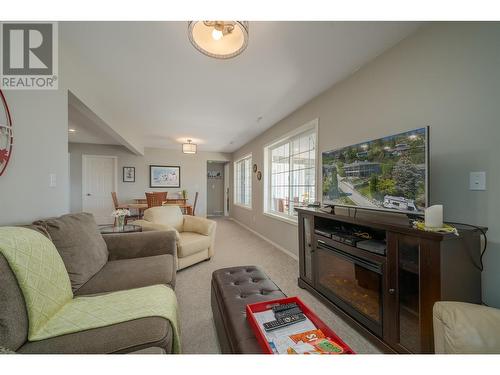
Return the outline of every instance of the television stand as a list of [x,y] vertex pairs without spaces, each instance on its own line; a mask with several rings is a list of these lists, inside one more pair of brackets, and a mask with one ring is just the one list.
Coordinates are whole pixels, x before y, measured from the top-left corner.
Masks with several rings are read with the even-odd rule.
[[366,337],[386,352],[411,353],[434,353],[432,318],[432,308],[436,301],[445,300],[481,303],[480,238],[480,229],[460,229],[458,235],[419,231],[412,228],[406,215],[392,215],[382,212],[358,210],[355,216],[341,215],[347,210],[337,207],[332,214],[317,208],[297,208],[299,227],[299,286],[308,290]]

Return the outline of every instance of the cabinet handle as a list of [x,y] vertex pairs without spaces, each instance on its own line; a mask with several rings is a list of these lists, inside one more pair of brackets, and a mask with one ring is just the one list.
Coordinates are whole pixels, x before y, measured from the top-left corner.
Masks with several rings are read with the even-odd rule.
[[393,288],[391,288],[388,290],[389,294],[394,295],[395,291],[395,289]]

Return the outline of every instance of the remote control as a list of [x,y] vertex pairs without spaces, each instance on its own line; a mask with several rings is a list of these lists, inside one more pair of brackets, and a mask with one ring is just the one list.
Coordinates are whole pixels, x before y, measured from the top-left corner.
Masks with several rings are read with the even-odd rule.
[[293,307],[293,308],[275,313],[274,315],[277,320],[284,317],[298,314],[302,313],[302,310],[298,307]]
[[304,314],[300,313],[301,314],[297,314],[290,316],[289,316],[276,320],[268,322],[263,324],[265,331],[269,331],[277,329],[305,320],[306,318]]
[[272,309],[273,312],[275,313],[286,310],[296,307],[297,307],[297,303],[293,302],[291,303],[274,306]]

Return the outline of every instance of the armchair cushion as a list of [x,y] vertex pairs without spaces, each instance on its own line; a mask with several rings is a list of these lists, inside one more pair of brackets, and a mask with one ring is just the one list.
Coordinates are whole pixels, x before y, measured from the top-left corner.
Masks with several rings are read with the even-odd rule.
[[201,234],[207,236],[209,236],[213,230],[216,224],[215,221],[207,219],[202,217],[198,217],[189,215],[184,215],[184,226],[183,231],[188,232],[192,232]]
[[179,234],[179,232],[174,228],[168,225],[149,222],[145,220],[137,220],[132,223],[132,224],[141,226],[143,231],[143,232],[156,231],[170,231],[175,233],[175,238],[177,242],[180,239]]
[[98,273],[79,289],[74,293],[77,295],[86,295],[145,287],[151,285],[162,284],[175,287],[175,277],[176,265],[175,259],[172,255],[164,254],[165,255],[150,256],[142,258],[126,259],[122,259],[108,262]]
[[435,342],[435,349],[436,353],[471,354],[477,354],[500,353],[500,310],[486,306],[459,302],[437,302],[434,306],[433,311],[433,315]]
[[192,232],[181,232],[180,235],[180,240],[178,244],[178,257],[183,258],[209,248],[211,244],[211,237],[204,235]]
[[105,242],[100,232],[92,214],[86,213],[64,215],[58,218],[51,218],[35,222],[34,225],[40,225],[46,229],[49,234],[51,239],[58,251],[68,272],[71,283],[71,286],[74,292],[98,272],[106,263],[108,259],[108,250]]
[[179,232],[184,231],[183,227],[184,223],[184,218],[180,209],[178,206],[163,206],[159,207],[153,207],[148,209],[144,211],[144,220],[152,223],[159,224],[163,224],[174,228]]

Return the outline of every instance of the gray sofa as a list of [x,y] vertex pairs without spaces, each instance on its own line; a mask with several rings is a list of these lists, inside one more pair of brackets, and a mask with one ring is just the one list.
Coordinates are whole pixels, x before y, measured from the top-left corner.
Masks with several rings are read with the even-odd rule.
[[[92,215],[81,213],[36,222],[31,228],[40,231],[52,240],[61,256],[70,277],[74,295],[89,295],[129,289],[158,284],[164,284],[174,288],[175,284],[175,270],[176,246],[175,233],[166,231],[122,234],[100,235]],[[173,332],[169,321],[163,318],[154,316],[32,342],[28,342],[28,318],[23,295],[15,277],[6,259],[0,253],[0,345],[19,353],[129,353],[138,351],[171,353]]]

